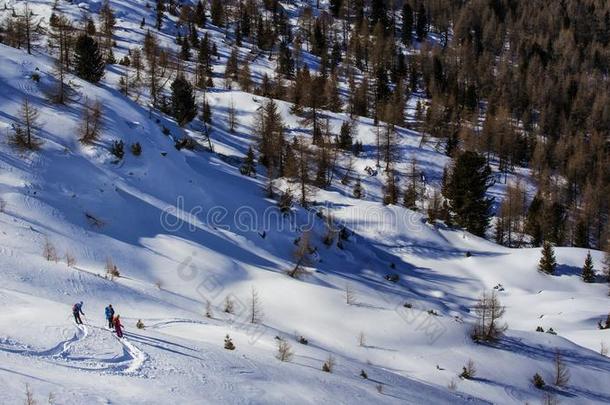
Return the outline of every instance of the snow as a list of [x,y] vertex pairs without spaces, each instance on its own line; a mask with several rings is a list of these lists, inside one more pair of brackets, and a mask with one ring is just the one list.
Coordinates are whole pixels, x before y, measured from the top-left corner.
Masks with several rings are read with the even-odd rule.
[[[566,388],[548,388],[564,403],[610,403],[610,359],[599,354],[601,341],[610,346],[609,330],[597,330],[597,321],[608,314],[607,284],[583,284],[578,276],[587,250],[570,248],[555,249],[560,266],[557,276],[542,275],[536,269],[541,249],[508,249],[466,233],[424,223],[423,214],[380,203],[383,174],[368,177],[363,168],[375,166],[373,122],[360,118],[357,137],[369,152],[354,160],[354,170],[361,175],[368,195],[364,201],[351,198],[351,187],[338,184],[315,195],[317,206],[309,210],[298,208],[288,217],[280,216],[264,193],[265,177],[243,177],[234,162],[243,156],[252,142],[253,117],[264,99],[236,90],[214,89],[207,94],[214,111],[213,143],[215,152],[175,150],[172,139],[162,134],[161,126],[169,128],[174,138],[187,134],[202,140],[196,126],[182,130],[170,118],[155,112],[151,120],[147,107],[122,96],[116,88],[120,67],[114,65],[98,87],[71,77],[76,94],[65,107],[48,102],[53,62],[40,48],[32,55],[0,44],[0,196],[6,203],[0,222],[0,404],[24,403],[26,383],[40,402],[52,393],[58,403],[409,403],[519,403],[539,401],[544,392],[534,388],[530,380],[537,371],[551,384],[555,351],[559,347],[570,369],[571,379]],[[471,310],[479,295],[499,285],[498,296],[507,309],[505,319],[510,329],[496,345],[476,345],[468,336],[474,316]],[[438,186],[447,157],[433,149],[434,141],[419,148],[420,134],[401,128],[399,171],[406,172],[411,158],[416,157],[431,186]],[[16,152],[5,140],[25,94],[40,109],[39,136],[45,141],[40,152]],[[140,19],[155,20],[143,1],[113,1],[119,20],[117,60],[142,39]],[[292,251],[300,224],[313,225],[312,241],[318,250],[309,276],[297,281],[283,273],[293,266]],[[81,146],[75,134],[86,98],[101,101],[104,109],[104,132],[99,145]],[[324,209],[354,233],[342,249],[323,245],[324,222],[315,216],[315,209]],[[110,302],[116,308],[127,330],[123,341],[105,328],[103,309]],[[119,137],[127,145],[140,141],[144,153],[137,158],[128,153],[118,165],[107,149]],[[261,324],[249,324],[247,309],[252,286],[259,292],[265,317]],[[277,101],[291,135],[308,135],[285,102]],[[237,133],[229,134],[224,114],[231,98],[239,109]],[[296,354],[290,363],[275,359],[278,337],[289,342]],[[221,31],[208,27],[222,54],[216,73],[230,52]],[[83,299],[86,325],[77,327],[71,318],[71,305]],[[98,1],[76,5],[62,4],[61,9],[76,19],[82,8],[98,9]],[[474,380],[462,380],[457,375],[471,358],[479,370]],[[252,65],[254,75],[273,72],[272,62],[261,56]],[[56,247],[61,260],[48,262],[41,255],[46,239]],[[122,274],[114,280],[105,279],[104,264],[110,256]],[[38,15],[49,16],[51,1],[29,3]],[[321,366],[330,353],[337,359],[334,373],[322,373]],[[348,306],[343,295],[347,283],[355,292],[356,302]],[[225,296],[235,299],[235,315],[223,312]],[[327,113],[335,132],[347,116]],[[163,43],[171,45],[175,26],[168,20]],[[238,348],[234,352],[223,349],[224,335],[229,334]],[[68,252],[77,259],[76,267],[68,268],[62,258]],[[601,269],[602,252],[592,252],[596,269]],[[536,326],[554,329],[559,335],[535,332]],[[490,193],[501,197],[505,185],[497,184]],[[100,227],[92,226],[86,213],[103,221]],[[212,304],[213,318],[205,317],[206,300]],[[395,284],[384,279],[389,273],[401,276]],[[134,326],[140,318],[146,326],[142,331]],[[41,74],[40,84],[31,79],[33,72]],[[360,332],[367,338],[363,346],[357,342]],[[308,339],[308,346],[297,342],[300,335]],[[370,378],[359,377],[364,369]],[[447,387],[454,380],[456,391]]]

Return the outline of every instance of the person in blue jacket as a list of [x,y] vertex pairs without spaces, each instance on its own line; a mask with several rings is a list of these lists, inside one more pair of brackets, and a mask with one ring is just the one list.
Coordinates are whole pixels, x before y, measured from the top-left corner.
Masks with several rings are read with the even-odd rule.
[[73,314],[76,324],[83,324],[82,320],[80,316],[80,314],[85,315],[83,311],[82,312],[83,301],[79,301],[81,302],[74,304],[73,309],[72,307]]
[[112,329],[114,326],[114,314],[115,312],[111,304],[109,304],[105,309],[105,315],[108,322],[108,328]]

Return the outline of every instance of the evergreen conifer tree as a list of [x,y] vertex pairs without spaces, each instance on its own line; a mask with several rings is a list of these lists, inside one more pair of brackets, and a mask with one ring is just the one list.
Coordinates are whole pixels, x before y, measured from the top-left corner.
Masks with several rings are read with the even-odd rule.
[[105,64],[103,56],[96,41],[90,36],[86,34],[81,34],[76,41],[74,50],[75,52],[75,66],[76,74],[83,79],[96,84],[104,75]]
[[196,108],[192,85],[190,83],[183,75],[179,75],[174,81],[171,86],[172,93],[171,97],[172,111],[173,116],[175,117],[179,125],[182,126],[191,121],[196,115]]
[[549,274],[554,274],[555,270],[556,270],[557,264],[553,248],[549,242],[545,242],[543,245],[542,254],[538,267],[539,271]]
[[590,252],[588,252],[584,264],[581,275],[582,280],[587,283],[593,283],[595,280],[595,274],[593,265],[593,261]]

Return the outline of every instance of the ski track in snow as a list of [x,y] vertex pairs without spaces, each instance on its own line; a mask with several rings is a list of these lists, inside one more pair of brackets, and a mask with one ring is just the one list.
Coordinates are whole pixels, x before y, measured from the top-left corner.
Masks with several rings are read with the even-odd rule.
[[123,354],[107,359],[102,359],[86,356],[79,356],[73,352],[73,348],[80,343],[84,343],[90,336],[93,340],[98,335],[97,331],[113,334],[110,330],[84,324],[85,325],[75,325],[76,330],[70,338],[61,341],[49,349],[41,350],[34,350],[24,344],[8,339],[0,340],[0,351],[31,357],[39,358],[55,364],[85,371],[92,371],[110,374],[123,374],[136,375],[149,358],[147,354],[125,338],[121,339],[113,335],[115,340],[119,343]]

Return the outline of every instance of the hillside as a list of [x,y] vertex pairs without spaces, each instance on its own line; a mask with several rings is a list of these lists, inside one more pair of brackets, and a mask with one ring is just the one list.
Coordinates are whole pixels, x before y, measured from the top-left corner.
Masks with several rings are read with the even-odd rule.
[[[126,96],[119,89],[119,80],[135,68],[109,63],[100,82],[95,85],[68,72],[68,102],[60,104],[50,101],[58,80],[54,52],[47,45],[48,33],[42,33],[32,53],[0,43],[0,277],[0,384],[0,404],[23,404],[28,389],[38,403],[78,404],[113,403],[426,403],[610,403],[610,359],[599,350],[610,345],[610,329],[600,330],[596,324],[608,315],[608,284],[602,281],[603,251],[590,250],[597,275],[595,283],[583,283],[580,273],[588,248],[555,247],[558,266],[553,276],[539,272],[540,247],[508,248],[439,221],[429,222],[423,196],[413,211],[399,204],[383,204],[387,175],[378,163],[377,126],[374,119],[321,109],[329,133],[338,134],[344,121],[354,123],[353,141],[363,143],[360,155],[341,151],[332,172],[336,179],[325,189],[309,183],[308,204],[298,203],[299,180],[275,175],[272,198],[267,193],[270,172],[259,161],[256,175],[246,176],[239,171],[250,146],[257,150],[257,117],[269,98],[224,84],[224,73],[234,40],[209,21],[198,36],[207,33],[218,49],[213,61],[212,86],[195,90],[198,117],[182,127],[161,108],[150,108],[151,95],[145,85]],[[415,157],[425,197],[440,189],[444,168],[452,163],[443,150],[445,140],[429,136],[426,142],[412,125],[414,104],[423,96],[415,92],[407,103],[406,123],[396,127],[394,171],[405,178]],[[113,52],[117,61],[145,42],[146,31],[140,20],[155,22],[154,6],[142,1],[111,1],[116,17]],[[470,336],[479,295],[494,291],[505,309],[506,333],[494,343],[474,343]],[[41,144],[38,150],[17,149],[10,141],[25,98],[39,111],[35,133]],[[528,200],[536,194],[536,181],[527,167],[500,175],[498,161],[491,162],[496,182],[486,192],[495,197],[494,212],[511,182],[522,181]],[[261,85],[265,73],[272,77],[278,62],[245,38],[238,49],[240,60],[249,60],[254,84]],[[311,142],[313,131],[294,111],[294,103],[275,99],[288,143],[295,137]],[[82,116],[89,102],[98,101],[103,111],[100,138],[88,145],[78,141]],[[76,4],[60,1],[56,8],[76,22],[86,9],[97,19],[101,4],[93,1]],[[180,51],[174,40],[180,20],[168,13],[157,36],[160,46]],[[104,308],[111,302],[126,328],[122,340],[105,327]],[[36,17],[48,22],[54,3],[44,0],[28,3]],[[554,384],[557,352],[571,373],[568,384]],[[288,188],[296,194],[288,214],[279,212],[277,201]],[[297,26],[299,2],[282,2],[291,25]],[[294,352],[291,362],[277,359],[279,342],[288,342]],[[203,97],[212,109],[212,121],[208,126],[198,118]],[[72,305],[83,300],[84,325],[73,324]],[[476,365],[476,375],[469,379],[458,377],[470,359]],[[126,152],[121,159],[111,152],[114,141],[123,140]],[[318,56],[304,51],[303,58],[313,70],[320,62]],[[537,390],[530,379],[538,372],[548,384]],[[287,274],[300,261],[305,274],[296,279]],[[354,198],[353,187],[359,179],[365,191],[364,198]],[[175,148],[179,139],[195,139],[196,147]],[[195,75],[193,60],[182,67],[190,79]],[[106,271],[110,260],[121,274],[112,278]],[[234,104],[237,124],[230,130],[230,104]],[[330,355],[335,362],[331,373],[321,371]],[[224,350],[225,335],[230,335],[236,350]],[[141,155],[130,152],[134,143],[140,143]],[[307,237],[309,244],[300,257],[298,251]],[[6,3],[20,11],[23,1]],[[347,92],[347,81],[340,81],[341,94]],[[252,301],[259,310],[253,324]],[[226,312],[227,299],[233,302],[232,313]],[[557,334],[535,332],[539,327]],[[170,84],[160,93],[170,95]]]

